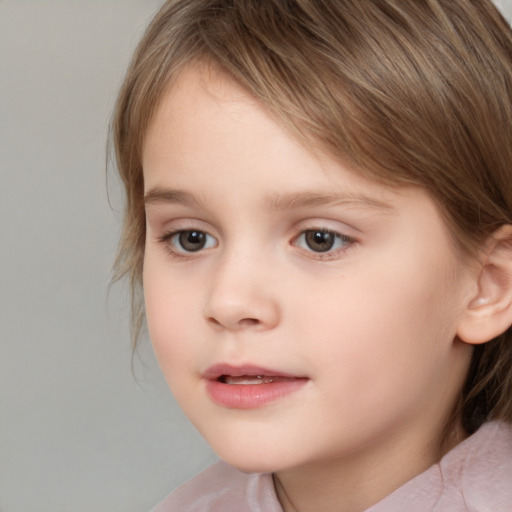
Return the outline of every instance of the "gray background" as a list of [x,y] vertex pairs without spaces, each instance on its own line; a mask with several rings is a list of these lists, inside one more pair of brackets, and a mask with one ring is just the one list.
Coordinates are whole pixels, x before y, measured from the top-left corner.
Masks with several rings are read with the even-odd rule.
[[[0,459],[0,512],[141,512],[149,510],[165,494],[213,460],[213,455],[177,408],[154,361],[148,342],[134,363],[137,380],[132,376],[126,287],[115,287],[107,297],[109,275],[120,224],[120,215],[110,209],[106,193],[105,150],[108,123],[116,93],[130,55],[149,18],[161,2],[155,0],[0,0]],[[114,208],[121,204],[114,179],[111,184]]]
[[[134,363],[137,382],[132,375],[126,287],[115,287],[107,298],[110,267],[119,230],[119,216],[109,208],[106,192],[105,149],[108,122],[116,92],[130,55],[143,29],[162,0],[0,0],[0,467],[0,512],[145,512],[166,493],[215,459],[177,408],[155,364],[148,341]],[[111,185],[113,206],[122,204],[113,181]],[[512,0],[497,0],[511,15]]]

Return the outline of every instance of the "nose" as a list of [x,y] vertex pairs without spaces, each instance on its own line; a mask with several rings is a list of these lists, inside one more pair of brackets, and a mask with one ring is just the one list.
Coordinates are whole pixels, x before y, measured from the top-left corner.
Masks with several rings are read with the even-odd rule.
[[275,280],[272,280],[270,273],[266,267],[253,259],[238,258],[235,263],[232,259],[217,267],[213,275],[204,312],[205,319],[215,328],[236,331],[247,329],[261,331],[272,329],[278,325],[281,314],[275,291]]

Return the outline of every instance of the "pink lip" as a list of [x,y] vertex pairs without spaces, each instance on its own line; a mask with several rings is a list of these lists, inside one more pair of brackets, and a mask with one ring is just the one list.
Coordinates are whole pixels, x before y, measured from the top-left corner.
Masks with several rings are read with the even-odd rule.
[[[257,366],[250,365],[234,366],[227,364],[217,364],[205,371],[202,376],[205,381],[206,391],[210,398],[217,404],[228,408],[241,409],[250,409],[259,407],[279,399],[300,389],[308,380],[307,378]],[[233,384],[224,382],[224,378],[242,378],[247,376],[247,380],[258,377],[264,383],[246,384],[237,383]]]

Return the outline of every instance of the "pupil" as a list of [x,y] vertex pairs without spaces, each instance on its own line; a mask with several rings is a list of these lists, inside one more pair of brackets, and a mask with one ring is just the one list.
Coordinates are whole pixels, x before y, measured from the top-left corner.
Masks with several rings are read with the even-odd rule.
[[179,234],[179,242],[182,247],[187,251],[192,252],[200,250],[204,247],[206,241],[206,237],[204,233],[199,231],[185,231]]
[[323,231],[308,231],[306,234],[306,243],[310,249],[316,252],[325,252],[329,250],[333,247],[335,239],[333,234]]

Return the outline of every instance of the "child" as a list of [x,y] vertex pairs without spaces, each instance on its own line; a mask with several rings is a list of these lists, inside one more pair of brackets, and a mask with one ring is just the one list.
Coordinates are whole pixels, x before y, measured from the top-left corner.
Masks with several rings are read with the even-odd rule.
[[141,283],[144,289],[144,312],[154,350],[170,387],[190,420],[223,459],[165,499],[155,511],[351,512],[512,511],[512,130],[512,31],[490,0],[172,0],[162,7],[141,41],[121,90],[113,125],[118,167],[126,189],[127,207],[117,266],[119,275],[129,275],[134,291],[134,336],[142,324]]

